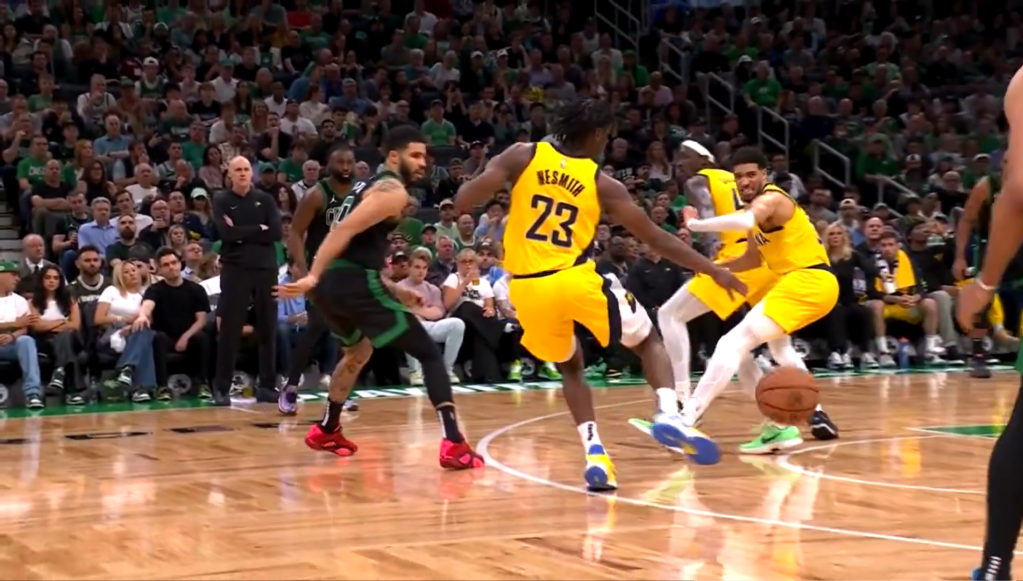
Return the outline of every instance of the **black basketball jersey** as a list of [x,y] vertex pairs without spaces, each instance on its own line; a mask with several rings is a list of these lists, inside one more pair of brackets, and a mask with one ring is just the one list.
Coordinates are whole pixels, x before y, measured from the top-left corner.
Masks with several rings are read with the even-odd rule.
[[305,245],[307,260],[311,261],[329,232],[350,210],[354,200],[349,194],[351,190],[339,193],[332,189],[329,179],[323,179],[318,184],[318,189],[324,201],[323,208],[309,225],[306,234]]
[[[385,267],[387,255],[390,247],[389,234],[399,225],[398,218],[389,218],[356,235],[351,241],[345,251],[333,262],[332,266],[343,267],[357,266],[372,270],[381,270]],[[333,211],[335,223],[339,223],[362,201],[365,194],[377,182],[383,179],[395,179],[402,181],[400,175],[385,169],[366,180],[361,180],[354,183],[350,193]],[[328,211],[328,222],[331,217]]]

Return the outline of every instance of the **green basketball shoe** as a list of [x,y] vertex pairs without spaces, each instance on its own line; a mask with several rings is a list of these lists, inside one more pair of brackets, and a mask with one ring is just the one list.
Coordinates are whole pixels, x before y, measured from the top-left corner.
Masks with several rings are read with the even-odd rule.
[[803,443],[799,428],[794,426],[784,427],[779,427],[766,422],[761,429],[760,435],[751,441],[739,446],[739,454],[771,454],[783,451]]

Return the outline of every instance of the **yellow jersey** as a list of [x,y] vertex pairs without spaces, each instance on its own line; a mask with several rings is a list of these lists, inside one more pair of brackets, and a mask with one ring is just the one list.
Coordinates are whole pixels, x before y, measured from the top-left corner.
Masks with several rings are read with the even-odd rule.
[[793,215],[782,225],[765,232],[758,224],[754,229],[754,236],[758,244],[760,253],[765,265],[776,274],[783,274],[817,265],[830,265],[828,254],[814,226],[806,212],[780,188],[773,184],[767,184],[762,192],[777,192],[783,194],[794,207]]
[[[718,169],[704,169],[697,173],[707,178],[714,211],[716,216],[723,216],[741,211],[744,206],[739,196],[734,176],[731,172]],[[746,242],[747,232],[720,232],[718,234],[721,245],[717,255],[719,259],[735,258],[742,255],[746,249]]]
[[533,144],[532,158],[511,189],[511,201],[504,236],[504,269],[514,276],[525,276],[561,270],[580,264],[586,260],[586,254],[595,236],[601,213],[596,184],[600,166],[591,159],[572,157],[560,152],[552,143],[539,142]]

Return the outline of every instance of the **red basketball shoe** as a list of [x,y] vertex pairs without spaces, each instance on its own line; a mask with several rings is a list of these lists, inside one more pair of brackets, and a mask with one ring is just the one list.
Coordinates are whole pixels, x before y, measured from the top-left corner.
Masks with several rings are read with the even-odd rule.
[[463,437],[462,442],[456,443],[447,439],[443,439],[440,447],[439,462],[442,468],[453,470],[460,470],[483,467],[485,463],[482,457],[477,454]]
[[351,456],[357,452],[358,448],[353,442],[345,438],[340,427],[335,431],[330,433],[324,431],[320,423],[311,426],[305,438],[306,445],[313,450],[330,452],[343,457]]

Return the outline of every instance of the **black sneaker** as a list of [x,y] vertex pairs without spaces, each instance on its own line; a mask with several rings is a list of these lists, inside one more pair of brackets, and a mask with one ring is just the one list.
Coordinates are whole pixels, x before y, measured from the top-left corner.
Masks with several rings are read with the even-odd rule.
[[970,359],[970,370],[969,374],[971,378],[980,379],[991,379],[992,373],[987,364],[984,356],[976,356]]
[[131,396],[131,401],[134,403],[145,403],[150,402],[152,398],[150,394],[147,390],[141,388],[134,392]]
[[119,370],[119,374],[116,380],[118,384],[126,390],[130,390],[133,384],[133,369],[129,366],[125,366]]
[[48,388],[53,391],[62,392],[64,387],[65,375],[64,369],[57,368],[53,371],[51,378],[48,384]]
[[232,405],[230,394],[227,392],[212,391],[212,403],[214,406],[229,407]]
[[209,385],[205,384],[200,384],[198,388],[198,399],[207,401],[213,399],[213,393]]
[[358,401],[350,398],[344,402],[343,407],[343,411],[348,412],[354,412],[359,411],[359,406]]
[[76,406],[85,405],[86,403],[85,397],[80,393],[74,393],[66,395],[65,401],[66,405],[72,406]]
[[167,386],[157,387],[156,394],[156,399],[163,402],[170,401],[173,397],[173,393],[171,389]]
[[41,395],[31,395],[26,397],[26,408],[31,409],[41,409],[45,407],[45,401]]
[[809,423],[811,432],[815,439],[825,441],[839,438],[838,428],[823,410],[817,410],[811,415]]

